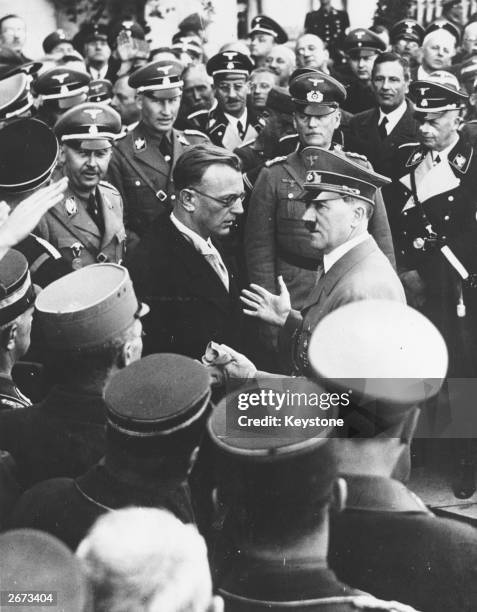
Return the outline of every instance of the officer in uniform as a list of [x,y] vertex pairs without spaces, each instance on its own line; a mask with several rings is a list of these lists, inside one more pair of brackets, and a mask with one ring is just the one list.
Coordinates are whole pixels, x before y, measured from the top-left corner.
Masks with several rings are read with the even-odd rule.
[[71,39],[65,31],[61,28],[54,31],[47,36],[45,38],[42,43],[43,50],[47,55],[51,54],[68,55],[75,50]]
[[362,301],[337,309],[316,327],[310,343],[309,358],[314,374],[330,390],[349,393],[350,403],[338,409],[345,426],[337,429],[333,444],[339,464],[339,472],[346,481],[348,494],[344,511],[333,514],[331,522],[329,564],[342,579],[363,590],[373,589],[374,594],[384,599],[395,598],[419,610],[472,612],[477,596],[476,572],[477,534],[475,527],[455,519],[436,517],[416,495],[404,485],[409,475],[409,448],[420,411],[426,410],[422,403],[438,393],[446,374],[448,362],[446,346],[441,335],[433,324],[419,312],[405,305],[382,301]]
[[[282,610],[339,612],[376,611],[412,612],[412,608],[393,602],[381,601],[340,581],[327,564],[329,509],[344,504],[345,484],[338,476],[337,464],[332,445],[333,428],[327,424],[317,424],[311,433],[298,434],[283,426],[285,419],[281,418],[282,427],[247,425],[237,422],[245,415],[263,423],[263,417],[278,419],[277,414],[283,415],[316,418],[321,410],[304,405],[278,413],[264,405],[244,411],[239,403],[245,394],[243,386],[239,392],[228,395],[214,410],[208,423],[208,433],[213,445],[217,485],[215,494],[222,524],[213,546],[209,545],[212,556],[212,567],[218,592],[224,599],[226,612],[252,612],[266,609],[275,612]],[[324,388],[304,379],[296,388],[302,397],[320,396]],[[260,390],[255,384],[245,388],[250,393]],[[336,410],[330,407],[325,416],[332,418]],[[280,389],[284,391],[286,383],[281,378]]]
[[[292,307],[300,310],[316,281],[316,271],[321,259],[321,252],[311,245],[311,237],[302,220],[307,206],[304,197],[303,187],[308,169],[315,161],[302,152],[303,147],[312,146],[333,150],[332,136],[340,121],[339,104],[346,98],[346,91],[340,83],[328,75],[302,71],[291,83],[290,90],[295,106],[294,121],[301,141],[299,150],[287,156],[269,161],[261,172],[251,194],[245,233],[245,251],[250,281],[260,285],[274,294],[277,288],[277,276],[282,275],[291,295]],[[394,252],[386,213],[379,189],[375,196],[375,210],[369,225],[370,231],[385,254],[394,264]],[[343,152],[347,159],[368,168],[369,164],[365,158],[356,154]],[[270,347],[275,345],[276,331],[264,330],[264,342]]]
[[7,122],[16,117],[27,117],[31,116],[31,110],[34,103],[34,99],[31,90],[31,77],[20,71],[0,80],[0,123]]
[[410,19],[405,19],[396,23],[390,30],[390,41],[394,52],[397,53],[411,62],[415,57],[418,50],[421,46],[425,35],[424,29],[417,21]]
[[111,154],[112,142],[121,130],[121,122],[119,114],[111,108],[102,104],[92,103],[84,103],[66,112],[55,126],[55,131],[62,144],[63,172],[69,179],[69,185],[65,195],[65,200],[47,213],[39,223],[35,233],[53,244],[70,264],[73,270],[94,263],[110,262],[121,263],[125,255],[126,234],[123,223],[123,204],[118,191],[110,184],[101,180],[106,174]]
[[307,13],[305,18],[304,29],[305,33],[313,34],[319,37],[326,45],[331,57],[336,61],[340,59],[340,51],[342,48],[346,34],[346,30],[350,27],[349,14],[345,11],[338,10],[331,6],[330,0],[321,0],[321,5],[318,10]]
[[150,63],[131,74],[128,82],[130,86],[136,89],[141,116],[139,124],[121,140],[115,146],[109,170],[110,181],[119,189],[125,204],[125,223],[128,230],[140,236],[145,232],[151,221],[163,213],[170,212],[176,196],[172,173],[176,161],[183,151],[191,145],[208,142],[207,136],[194,130],[177,131],[173,127],[180,105],[183,83],[181,77],[183,67],[176,61],[158,61]]
[[31,405],[30,401],[18,388],[12,378],[12,371],[14,364],[25,355],[30,345],[30,335],[35,297],[36,293],[32,285],[27,260],[20,252],[10,249],[0,261],[0,388],[0,410],[15,409]]
[[11,453],[18,465],[18,478],[24,488],[44,479],[61,476],[77,477],[89,468],[104,455],[106,411],[103,395],[105,386],[115,373],[141,357],[142,347],[142,327],[140,319],[149,309],[138,301],[127,270],[116,264],[107,263],[94,265],[71,273],[49,285],[39,295],[35,304],[35,320],[42,338],[43,362],[52,387],[41,403],[15,410],[0,411],[0,446]]
[[210,379],[204,366],[187,357],[169,354],[147,356],[126,368],[113,377],[105,392],[107,412],[106,450],[104,459],[76,479],[57,478],[41,483],[25,493],[14,510],[11,523],[18,527],[35,527],[56,535],[71,547],[75,549],[96,519],[105,512],[131,506],[159,507],[167,509],[185,523],[195,523],[195,514],[188,481],[188,475],[193,465],[196,452],[205,430],[205,423],[210,411]]
[[51,127],[53,127],[61,115],[67,110],[77,105],[86,101],[91,77],[87,73],[69,68],[63,67],[48,70],[41,74],[36,80],[34,84],[34,90],[39,99],[39,106],[37,117],[46,123]]
[[202,115],[196,114],[195,121],[202,124],[202,129],[214,144],[232,150],[256,138],[262,126],[257,113],[247,107],[247,98],[249,78],[254,66],[249,57],[236,51],[226,51],[217,54],[210,59],[207,64],[207,71],[214,81],[214,87],[217,105],[208,112],[204,111]]
[[342,109],[354,114],[373,108],[375,104],[375,97],[371,82],[372,68],[377,55],[386,50],[386,44],[378,35],[367,29],[360,28],[350,31],[344,42],[343,49],[347,57],[347,66],[339,73],[338,80],[346,85],[347,97]]
[[265,15],[257,15],[252,19],[251,28],[249,35],[250,41],[250,53],[255,63],[255,67],[260,67],[265,64],[267,56],[276,44],[285,44],[288,40],[288,36],[281,26],[277,22]]
[[88,98],[87,98],[89,102],[109,104],[111,103],[113,96],[113,87],[112,83],[108,80],[104,79],[97,79],[99,80],[94,80],[89,83]]
[[[393,221],[393,231],[401,279],[407,291],[409,303],[421,309],[437,326],[448,344],[450,356],[449,377],[475,377],[477,346],[475,330],[477,307],[473,276],[476,271],[477,221],[476,217],[477,159],[471,144],[459,133],[462,112],[468,96],[460,90],[457,79],[445,71],[433,73],[429,80],[411,82],[410,91],[420,124],[419,133],[421,144],[402,145],[395,165],[396,173],[387,204],[399,213]],[[474,458],[463,456],[461,477],[454,487],[458,497],[467,497],[476,489],[473,478]]]

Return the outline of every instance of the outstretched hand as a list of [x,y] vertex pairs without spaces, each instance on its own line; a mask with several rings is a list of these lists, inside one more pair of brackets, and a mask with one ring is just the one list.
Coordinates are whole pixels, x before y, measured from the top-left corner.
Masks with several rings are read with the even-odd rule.
[[7,209],[5,202],[0,202],[0,256],[3,256],[8,249],[13,247],[27,237],[27,236],[38,224],[42,216],[51,208],[61,201],[68,184],[68,179],[64,177],[44,188],[37,191],[18,204],[8,216],[5,215]]
[[248,315],[258,318],[267,323],[279,326],[283,326],[291,310],[291,305],[290,296],[282,276],[278,276],[278,280],[280,291],[279,295],[274,295],[259,285],[253,284],[250,285],[250,290],[243,289],[240,299],[248,308],[242,311]]

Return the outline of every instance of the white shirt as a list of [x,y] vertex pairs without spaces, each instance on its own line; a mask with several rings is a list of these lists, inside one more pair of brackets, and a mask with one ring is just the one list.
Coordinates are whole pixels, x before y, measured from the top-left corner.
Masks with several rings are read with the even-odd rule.
[[428,80],[429,77],[431,73],[426,71],[421,64],[418,68],[416,80]]
[[354,247],[363,242],[367,240],[371,235],[366,231],[340,245],[328,253],[323,255],[323,262],[324,272],[327,273],[334,264],[340,259],[349,251]]
[[455,146],[457,143],[459,139],[459,135],[456,135],[454,139],[452,140],[451,144],[441,151],[434,151],[434,150],[430,152],[434,161],[437,156],[439,156],[441,161],[446,161],[448,160],[448,156],[450,152]]
[[[210,239],[206,240],[198,234],[189,228],[178,219],[173,212],[170,215],[171,221],[182,235],[192,244],[196,251],[205,257],[210,265],[218,275],[220,279],[229,292],[229,277],[228,272],[219,252],[212,243]],[[215,268],[207,257],[208,256],[212,256],[218,265]]]
[[247,123],[248,115],[246,107],[245,109],[241,116],[240,117],[236,117],[224,112],[224,114],[230,124],[238,131],[237,123],[240,121],[242,126],[242,129],[245,130]]
[[385,127],[387,134],[389,135],[406,112],[407,108],[406,100],[403,101],[397,108],[392,111],[388,113],[384,113],[380,108],[379,111],[379,115],[378,126],[382,121],[385,116],[387,119],[387,123]]
[[108,71],[108,63],[107,63],[99,70],[91,66],[88,67],[88,70],[92,78],[92,80],[96,80],[105,79],[106,75]]

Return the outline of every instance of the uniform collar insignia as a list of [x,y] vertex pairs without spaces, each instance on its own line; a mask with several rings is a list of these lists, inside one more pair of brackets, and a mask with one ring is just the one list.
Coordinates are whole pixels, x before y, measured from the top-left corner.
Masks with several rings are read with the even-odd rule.
[[182,144],[186,145],[190,145],[190,143],[187,139],[183,134],[180,134],[178,137],[179,142]]
[[70,196],[65,200],[64,205],[65,210],[69,218],[70,217],[71,217],[78,213],[78,208],[74,196]]
[[421,162],[424,157],[424,151],[421,149],[417,149],[419,150],[414,151],[409,158],[406,163],[406,167],[414,166],[415,165]]
[[146,141],[145,138],[139,137],[138,137],[134,140],[134,144],[136,151],[142,151],[146,149],[147,147]]

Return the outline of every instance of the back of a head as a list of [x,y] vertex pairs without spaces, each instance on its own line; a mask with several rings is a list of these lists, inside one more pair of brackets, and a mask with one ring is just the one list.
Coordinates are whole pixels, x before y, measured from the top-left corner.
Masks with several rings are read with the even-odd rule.
[[103,612],[204,612],[209,609],[212,598],[212,586],[205,542],[193,525],[185,525],[165,510],[146,508],[126,508],[101,516],[78,547],[77,555],[82,561],[93,586],[96,612]]
[[180,190],[199,184],[206,170],[213,164],[221,164],[234,168],[237,172],[241,172],[241,163],[238,157],[233,153],[221,147],[210,144],[198,144],[185,150],[178,160],[173,171],[173,179],[177,189]]
[[31,592],[32,596],[38,591],[38,599],[10,604],[21,612],[40,612],[51,606],[58,612],[88,612],[92,610],[90,586],[79,562],[65,545],[56,538],[46,533],[30,529],[19,529],[6,532],[0,535],[0,580],[2,591],[1,607],[8,604],[2,597],[8,592]]

